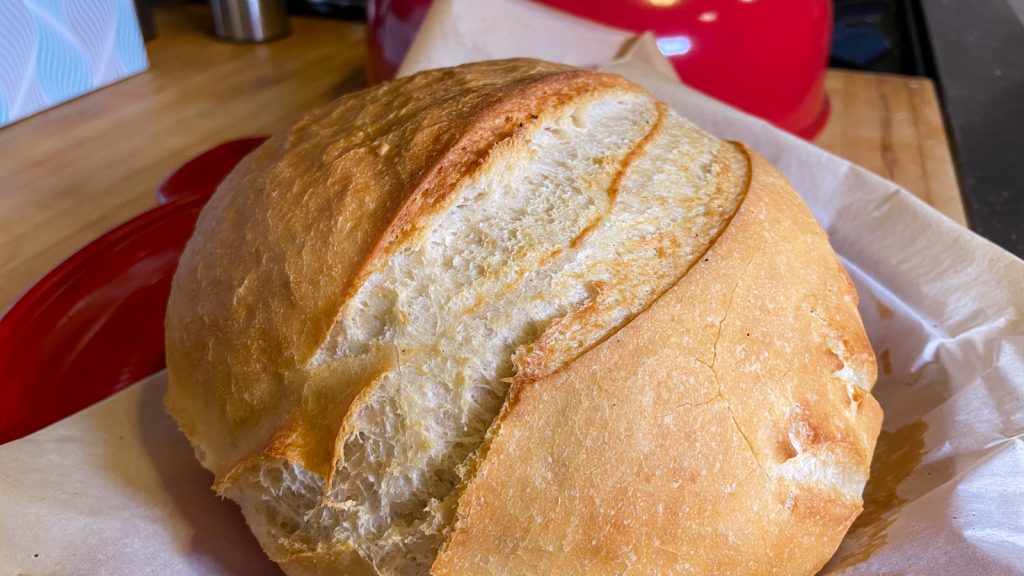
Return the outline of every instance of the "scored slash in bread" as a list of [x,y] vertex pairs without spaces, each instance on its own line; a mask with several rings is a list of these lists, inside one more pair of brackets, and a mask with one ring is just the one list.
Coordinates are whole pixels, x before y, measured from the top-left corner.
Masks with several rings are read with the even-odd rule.
[[745,147],[710,137],[622,77],[530,60],[507,60],[429,71],[343,97],[266,142],[235,169],[205,208],[175,276],[167,314],[168,408],[215,479],[215,490],[237,502],[263,548],[288,574],[812,574],[827,561],[858,512],[882,413],[870,393],[875,377],[874,357],[861,324],[852,284],[806,207],[779,172]]

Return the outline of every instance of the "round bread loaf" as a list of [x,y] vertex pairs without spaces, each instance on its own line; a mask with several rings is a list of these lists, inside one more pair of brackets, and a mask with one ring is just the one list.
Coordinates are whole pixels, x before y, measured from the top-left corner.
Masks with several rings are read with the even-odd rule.
[[167,316],[168,408],[215,479],[215,491],[237,502],[266,553],[291,575],[812,574],[827,561],[858,512],[882,413],[870,393],[875,377],[874,357],[857,312],[855,290],[823,233],[784,177],[748,148],[709,136],[621,77],[530,60],[508,60],[428,71],[343,97],[269,140],[235,168],[204,210],[175,275]]

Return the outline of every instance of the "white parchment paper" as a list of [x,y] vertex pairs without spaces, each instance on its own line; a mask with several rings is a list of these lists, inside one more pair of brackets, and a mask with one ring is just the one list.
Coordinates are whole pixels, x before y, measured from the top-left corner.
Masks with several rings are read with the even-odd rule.
[[[950,221],[896,185],[680,84],[650,39],[590,23],[520,0],[437,0],[400,73],[491,58],[528,56],[605,69],[629,77],[714,134],[748,143],[788,176],[824,227],[859,288],[862,315],[879,359],[879,380],[874,391],[886,414],[862,515],[823,574],[1024,575],[1024,262]],[[160,402],[166,382],[160,374],[89,409],[19,441],[0,446],[0,574],[278,574],[276,567],[264,558],[235,507],[210,493],[211,476],[200,468]]]

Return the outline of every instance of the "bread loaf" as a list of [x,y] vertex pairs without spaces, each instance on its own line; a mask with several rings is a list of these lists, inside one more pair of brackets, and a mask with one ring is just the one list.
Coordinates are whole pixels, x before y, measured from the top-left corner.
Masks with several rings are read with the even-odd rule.
[[235,169],[205,208],[175,276],[167,316],[168,408],[215,479],[215,491],[237,502],[266,553],[290,574],[456,575],[487,574],[812,574],[829,558],[858,512],[882,412],[870,394],[875,377],[874,357],[856,310],[856,292],[819,227],[783,177],[748,148],[711,137],[622,77],[529,60],[507,60],[429,71],[348,95],[309,115],[256,150]]

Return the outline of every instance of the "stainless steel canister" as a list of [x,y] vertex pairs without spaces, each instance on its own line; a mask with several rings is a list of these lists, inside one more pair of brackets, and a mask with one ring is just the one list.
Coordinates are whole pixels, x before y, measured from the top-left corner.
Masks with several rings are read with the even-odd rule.
[[285,4],[285,0],[210,0],[213,16],[215,33],[222,38],[239,42],[264,42],[288,35],[290,31]]

